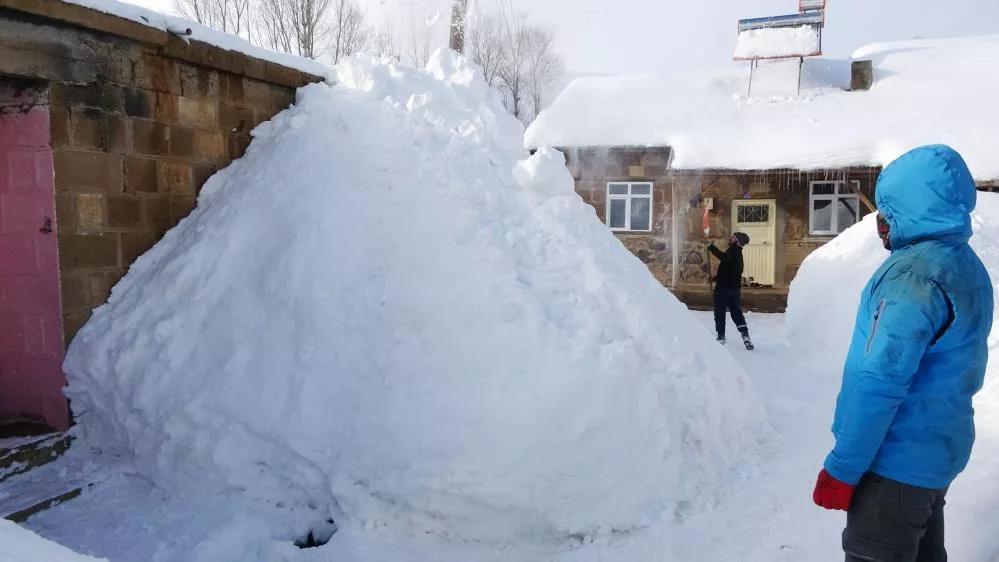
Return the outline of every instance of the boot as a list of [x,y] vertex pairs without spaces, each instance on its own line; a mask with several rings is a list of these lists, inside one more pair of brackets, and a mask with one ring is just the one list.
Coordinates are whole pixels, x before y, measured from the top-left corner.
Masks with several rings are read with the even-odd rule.
[[748,333],[747,331],[746,333],[742,333],[742,339],[747,350],[754,350],[754,346],[752,342]]
[[726,345],[726,339],[724,335],[723,335],[718,334],[717,337],[716,341],[723,346]]

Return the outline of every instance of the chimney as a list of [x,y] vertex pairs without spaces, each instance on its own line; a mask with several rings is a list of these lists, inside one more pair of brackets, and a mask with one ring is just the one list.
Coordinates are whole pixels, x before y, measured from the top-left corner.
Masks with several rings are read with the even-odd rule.
[[873,69],[873,64],[871,60],[857,60],[852,62],[851,73],[851,91],[866,91],[871,89],[874,80]]

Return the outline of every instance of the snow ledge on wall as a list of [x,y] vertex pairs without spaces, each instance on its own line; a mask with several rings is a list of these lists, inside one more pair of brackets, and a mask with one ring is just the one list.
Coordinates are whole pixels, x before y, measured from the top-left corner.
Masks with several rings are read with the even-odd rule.
[[63,2],[76,5],[109,14],[153,28],[174,33],[191,29],[191,34],[188,38],[210,44],[225,50],[240,52],[246,55],[327,79],[331,76],[331,70],[327,65],[312,59],[275,51],[254,45],[244,38],[215,30],[193,21],[179,17],[168,15],[131,4],[114,0],[62,0]]

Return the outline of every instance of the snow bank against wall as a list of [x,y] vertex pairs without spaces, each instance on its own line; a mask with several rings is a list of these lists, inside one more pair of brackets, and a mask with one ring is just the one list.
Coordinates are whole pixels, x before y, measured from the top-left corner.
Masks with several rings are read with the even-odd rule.
[[[790,287],[786,320],[788,335],[798,345],[811,350],[830,348],[838,361],[843,361],[848,348],[862,292],[870,277],[890,254],[882,247],[876,231],[875,214],[870,214],[863,220],[808,256],[801,266]],[[994,284],[999,283],[999,194],[978,192],[977,208],[972,215],[974,233],[970,243],[982,260]],[[979,396],[987,396],[993,393],[999,400],[999,354],[995,360],[990,360],[986,377],[986,390]],[[995,314],[989,342],[991,356],[999,351],[999,314]],[[998,295],[999,285],[994,285]]]
[[316,84],[300,90],[296,104],[256,130],[247,155],[208,181],[193,212],[133,266],[73,342],[65,364],[74,409],[87,444],[134,459],[137,469],[162,486],[238,488],[260,498],[330,509],[340,525],[384,525],[476,540],[537,539],[633,528],[700,508],[765,433],[764,415],[742,369],[614,237],[575,192],[561,153],[544,149],[525,161],[521,127],[467,61],[439,51],[424,72],[372,60],[352,59],[337,67],[337,85]]
[[45,539],[32,532],[4,519],[0,519],[0,561],[5,562],[100,562],[104,560],[78,554],[69,549],[51,541]]
[[767,28],[743,31],[739,33],[734,58],[770,58],[814,55],[820,53],[820,42],[818,29],[805,25],[800,27],[786,28]]

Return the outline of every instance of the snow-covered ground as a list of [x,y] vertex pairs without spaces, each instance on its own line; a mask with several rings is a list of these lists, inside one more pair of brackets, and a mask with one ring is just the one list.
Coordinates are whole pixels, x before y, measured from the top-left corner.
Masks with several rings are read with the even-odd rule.
[[[586,544],[575,542],[545,548],[513,546],[498,549],[465,543],[444,544],[434,540],[400,536],[377,529],[341,531],[328,546],[303,551],[292,547],[282,532],[265,524],[261,506],[246,502],[242,495],[200,496],[163,492],[139,476],[123,473],[115,463],[102,463],[90,477],[100,482],[78,499],[30,519],[28,528],[81,552],[106,557],[113,562],[249,562],[259,560],[271,562],[500,562],[583,562],[699,560],[704,561],[739,560],[750,562],[826,562],[840,558],[839,534],[845,516],[815,507],[810,500],[814,479],[832,440],[829,430],[842,357],[830,351],[802,353],[784,337],[784,316],[749,314],[748,318],[758,350],[730,349],[764,399],[777,434],[766,463],[743,467],[711,510],[655,525],[643,531],[609,536]],[[999,405],[995,399],[978,407],[979,438],[969,468],[955,483],[948,497],[948,542],[952,559],[967,562],[999,562],[999,540],[993,530],[999,515]],[[703,335],[710,338],[712,320],[710,313],[695,313]]]
[[5,562],[102,562],[97,559],[75,553],[69,549],[54,542],[43,538],[32,532],[4,519],[0,519],[0,561]]

